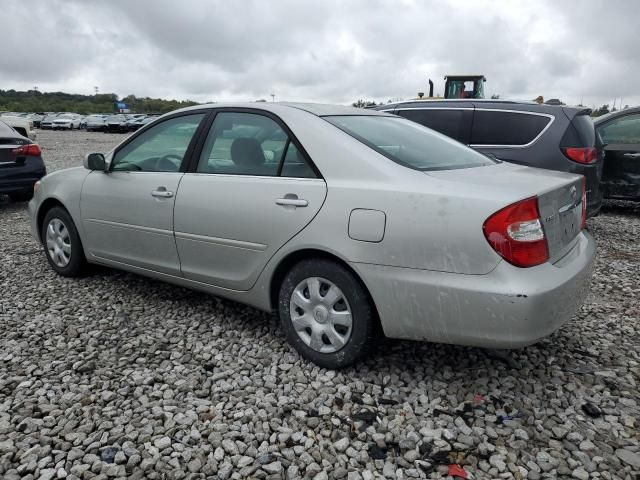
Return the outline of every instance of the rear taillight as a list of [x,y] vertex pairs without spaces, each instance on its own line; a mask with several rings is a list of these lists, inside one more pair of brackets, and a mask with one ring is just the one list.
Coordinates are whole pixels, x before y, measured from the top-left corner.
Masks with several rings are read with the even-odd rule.
[[506,207],[489,217],[484,223],[483,228],[484,234],[493,249],[508,262],[519,267],[529,267],[545,263],[549,258],[548,247],[541,221],[539,211],[537,197],[531,197]]
[[562,149],[564,153],[569,159],[582,164],[592,164],[596,162],[598,158],[598,152],[596,147],[566,147]]
[[581,229],[582,229],[586,228],[587,214],[587,208],[586,185],[586,177],[583,176],[582,187],[582,195],[581,199],[582,205],[582,216]]
[[41,156],[41,150],[38,144],[27,144],[20,147],[16,148],[11,151],[14,156]]

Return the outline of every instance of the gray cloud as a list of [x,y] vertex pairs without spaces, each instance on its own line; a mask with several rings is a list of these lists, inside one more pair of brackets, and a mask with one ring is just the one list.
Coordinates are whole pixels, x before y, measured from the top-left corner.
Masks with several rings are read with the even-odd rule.
[[[637,47],[637,20],[640,16],[640,3],[634,0],[553,2],[492,2],[488,0],[414,1],[340,1],[250,0],[239,2],[198,0],[113,1],[66,1],[4,0],[0,26],[4,37],[0,45],[0,88],[25,89],[37,84],[41,89],[90,93],[97,84],[103,92],[208,100],[268,98],[272,92],[280,99],[349,103],[358,98],[381,100],[412,97],[425,89],[429,77],[436,81],[436,92],[442,92],[445,73],[485,73],[488,92],[514,98],[559,97],[571,103],[601,104],[623,96],[624,103],[640,104],[636,78],[640,73],[640,54]],[[38,25],[25,30],[24,25]]]

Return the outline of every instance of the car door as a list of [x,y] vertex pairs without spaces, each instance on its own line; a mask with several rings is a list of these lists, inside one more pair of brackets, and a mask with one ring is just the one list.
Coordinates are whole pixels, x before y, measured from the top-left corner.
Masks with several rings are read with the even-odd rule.
[[92,255],[112,261],[173,275],[180,275],[180,266],[173,234],[173,212],[176,193],[188,158],[195,144],[195,133],[207,112],[201,111],[167,118],[136,135],[115,150],[111,158],[108,173],[96,171],[90,173],[84,183],[81,196],[81,213],[85,246]]
[[218,112],[210,126],[192,170],[183,177],[176,200],[174,222],[175,237],[183,276],[189,279],[233,290],[248,290],[253,286],[263,268],[276,251],[308,224],[320,209],[326,196],[326,185],[297,141],[281,121],[261,111],[227,111]]
[[604,196],[611,198],[619,197],[624,198],[640,198],[640,113],[634,113],[615,118],[598,126],[597,131],[605,144],[605,156],[601,184]]

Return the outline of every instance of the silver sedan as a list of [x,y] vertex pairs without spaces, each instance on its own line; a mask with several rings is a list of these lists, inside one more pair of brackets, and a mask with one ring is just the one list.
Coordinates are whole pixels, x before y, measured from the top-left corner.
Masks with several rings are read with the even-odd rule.
[[42,243],[50,266],[61,275],[76,276],[90,263],[115,267],[239,301],[267,311],[277,311],[289,342],[306,358],[329,369],[348,365],[369,352],[378,336],[510,349],[530,344],[552,333],[572,316],[587,292],[595,251],[594,239],[584,230],[585,210],[584,182],[581,176],[519,166],[493,160],[416,123],[380,112],[329,105],[254,103],[201,105],[170,113],[148,124],[110,152],[89,154],[83,167],[51,173],[38,184],[30,208],[33,235]]

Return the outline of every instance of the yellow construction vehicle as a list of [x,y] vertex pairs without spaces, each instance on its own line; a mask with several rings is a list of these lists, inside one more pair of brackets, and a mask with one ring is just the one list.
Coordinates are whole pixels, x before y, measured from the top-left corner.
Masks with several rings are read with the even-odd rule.
[[[434,97],[434,82],[429,78],[429,98],[443,98],[447,99],[468,98],[479,99],[484,98],[484,83],[486,79],[484,75],[448,75],[444,77],[445,81],[444,97]],[[424,93],[419,93],[418,98],[424,98]]]

